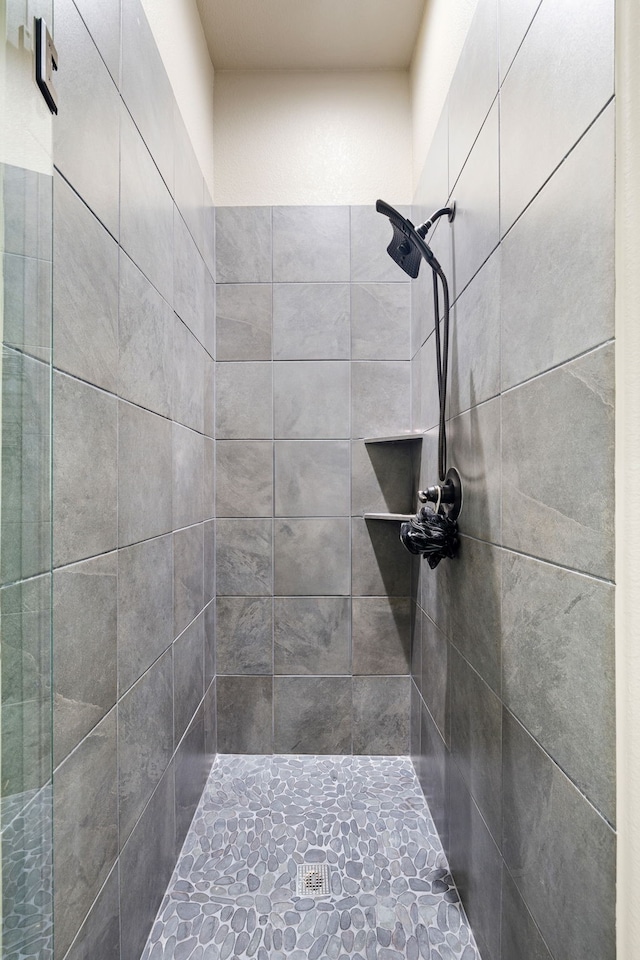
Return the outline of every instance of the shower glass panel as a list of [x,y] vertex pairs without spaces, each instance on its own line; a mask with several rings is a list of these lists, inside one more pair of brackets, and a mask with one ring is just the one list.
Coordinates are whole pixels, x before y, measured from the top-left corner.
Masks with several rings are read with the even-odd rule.
[[2,334],[2,360],[0,368],[1,435],[0,440],[0,653],[1,688],[0,739],[0,863],[1,891],[0,954],[4,960],[49,960],[53,955],[52,803],[51,542],[52,157],[51,148],[52,116],[35,82],[35,17],[42,17],[52,30],[52,0],[0,0],[0,322]]

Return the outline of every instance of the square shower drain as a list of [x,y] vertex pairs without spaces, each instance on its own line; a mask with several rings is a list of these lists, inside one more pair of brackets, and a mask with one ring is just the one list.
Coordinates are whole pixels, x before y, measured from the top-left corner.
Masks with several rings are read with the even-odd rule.
[[296,891],[297,895],[302,897],[315,896],[322,896],[330,894],[330,872],[327,864],[303,864],[297,866],[297,876]]

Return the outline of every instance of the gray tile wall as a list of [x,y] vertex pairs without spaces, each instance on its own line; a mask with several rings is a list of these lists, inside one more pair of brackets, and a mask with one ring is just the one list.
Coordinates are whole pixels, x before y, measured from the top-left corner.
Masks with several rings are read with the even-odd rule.
[[216,460],[218,741],[220,752],[405,754],[409,747],[409,715],[411,620],[411,565],[398,540],[398,524],[363,520],[363,511],[410,511],[415,500],[412,445],[368,446],[362,437],[408,431],[410,423],[410,283],[387,263],[388,225],[371,207],[218,208],[216,212],[217,264]]
[[43,957],[51,957],[53,913],[52,853],[51,594],[51,265],[52,206],[51,175],[0,163],[0,201],[3,211],[0,250],[2,346],[0,385],[2,413],[1,431],[0,620],[2,627],[2,662],[0,742],[2,941],[5,952],[18,956],[32,951]]
[[54,125],[54,449],[53,453],[54,783],[56,959],[138,960],[215,752],[213,411],[214,345],[214,256],[212,206],[140,2],[129,0],[121,6],[117,0],[55,0],[60,111]]
[[[582,5],[577,29],[569,0],[480,0],[416,194],[415,219],[421,221],[449,195],[459,203],[455,224],[440,223],[431,241],[450,278],[454,302],[449,416],[450,462],[462,472],[465,490],[460,557],[431,571],[423,562],[416,589],[412,657],[412,755],[436,821],[448,845],[449,860],[485,960],[577,960],[594,951],[605,960],[615,958],[615,778],[613,626],[613,204],[614,188],[613,1],[598,0]],[[433,321],[428,276],[412,284],[412,428],[424,430],[421,484],[433,483],[436,469]]]

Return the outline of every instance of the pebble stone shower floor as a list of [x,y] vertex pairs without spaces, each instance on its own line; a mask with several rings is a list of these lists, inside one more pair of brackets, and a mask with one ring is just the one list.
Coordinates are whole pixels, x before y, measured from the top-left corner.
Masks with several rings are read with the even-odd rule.
[[[452,879],[443,850],[410,760],[400,757],[306,756],[256,756],[220,755],[215,762],[141,960],[286,960],[481,960]],[[296,896],[297,866],[304,863],[329,865],[330,893],[324,896]]]

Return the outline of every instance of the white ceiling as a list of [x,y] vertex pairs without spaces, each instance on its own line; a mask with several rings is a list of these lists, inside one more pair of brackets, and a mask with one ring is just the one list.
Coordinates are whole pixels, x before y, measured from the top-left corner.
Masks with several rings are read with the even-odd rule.
[[197,0],[214,69],[288,69],[345,70],[406,69],[409,65],[427,0]]

